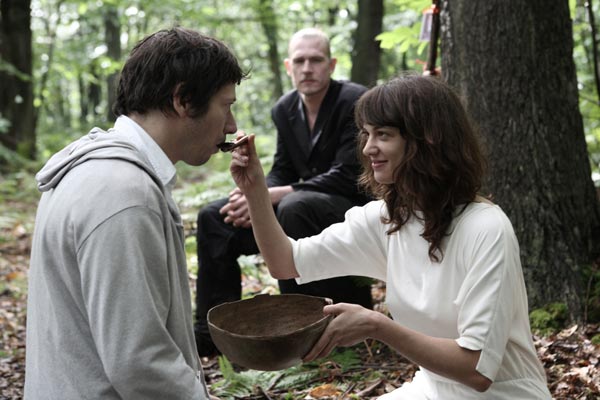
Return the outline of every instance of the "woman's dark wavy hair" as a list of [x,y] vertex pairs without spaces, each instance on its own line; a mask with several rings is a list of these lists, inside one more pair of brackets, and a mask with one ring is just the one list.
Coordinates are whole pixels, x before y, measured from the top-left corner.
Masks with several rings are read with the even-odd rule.
[[121,72],[116,101],[113,107],[115,115],[128,115],[135,112],[143,114],[151,110],[160,110],[166,115],[174,115],[173,95],[178,93],[183,104],[190,104],[190,117],[198,117],[207,113],[210,100],[214,94],[227,84],[238,84],[248,75],[241,68],[236,58],[222,42],[189,29],[177,27],[172,29],[159,31],[145,38],[134,47]]
[[400,230],[413,214],[417,218],[415,211],[421,211],[425,229],[421,236],[429,242],[429,256],[432,261],[440,262],[443,257],[441,246],[443,238],[448,234],[453,217],[475,198],[481,188],[486,164],[478,137],[459,98],[451,88],[439,78],[416,75],[404,75],[369,90],[358,101],[355,110],[355,120],[362,133],[365,123],[376,127],[397,127],[406,142],[405,153],[401,162],[394,174],[394,184],[381,184],[376,181],[368,158],[361,153],[369,137],[363,133],[359,134],[358,149],[363,166],[363,172],[359,179],[360,184],[378,198],[385,201],[389,215],[385,223],[391,223],[389,234]]

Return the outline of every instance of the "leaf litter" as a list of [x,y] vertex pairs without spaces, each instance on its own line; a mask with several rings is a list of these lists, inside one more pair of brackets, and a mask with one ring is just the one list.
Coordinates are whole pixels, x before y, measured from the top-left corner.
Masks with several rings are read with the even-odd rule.
[[[267,372],[240,369],[223,357],[202,358],[205,375],[212,392],[223,399],[341,399],[373,399],[400,386],[412,377],[417,367],[381,343],[371,340],[367,340],[351,348],[339,349],[326,359],[293,367],[285,371]],[[5,218],[0,225],[0,400],[19,399],[23,397],[25,369],[26,284],[30,249],[31,227]],[[593,344],[591,338],[600,335],[600,324],[590,324],[581,326],[575,325],[549,336],[534,336],[534,343],[547,374],[549,387],[554,399],[572,399],[585,400],[600,399],[600,346]],[[275,281],[265,278],[263,265],[263,272],[244,274],[244,296],[250,296],[258,292],[273,293],[277,291]],[[377,281],[371,286],[376,310],[387,313],[384,302],[385,294],[385,284]],[[195,288],[194,275],[190,273],[190,287]]]

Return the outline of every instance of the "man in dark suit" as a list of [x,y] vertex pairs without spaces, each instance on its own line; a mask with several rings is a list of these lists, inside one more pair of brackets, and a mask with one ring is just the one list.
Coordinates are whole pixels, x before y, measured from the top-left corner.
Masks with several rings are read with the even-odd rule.
[[[331,224],[342,221],[346,211],[353,206],[364,204],[368,199],[358,190],[357,179],[360,170],[355,143],[357,132],[353,117],[354,103],[367,88],[354,83],[331,80],[337,59],[331,57],[328,37],[318,29],[308,28],[295,33],[290,40],[288,51],[289,56],[284,62],[295,89],[281,97],[272,109],[272,118],[277,129],[277,147],[272,168],[267,177],[271,201],[276,210],[278,220],[288,236],[298,238],[315,235]],[[242,254],[254,254],[259,252],[253,236],[245,197],[235,188],[227,198],[211,203],[199,212],[197,241],[199,269],[197,283],[197,303],[195,331],[199,354],[204,357],[214,354],[216,350],[209,336],[206,318],[209,309],[219,304],[240,299],[241,293],[241,276],[237,258]],[[372,308],[370,285],[353,277],[343,277],[299,285],[294,280],[278,281],[281,293],[300,293],[331,298],[335,302],[349,302]]]

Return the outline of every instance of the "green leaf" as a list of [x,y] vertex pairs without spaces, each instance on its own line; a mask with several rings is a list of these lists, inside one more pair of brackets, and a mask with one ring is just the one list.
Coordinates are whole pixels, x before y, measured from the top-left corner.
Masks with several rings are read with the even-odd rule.
[[223,376],[223,380],[211,385],[211,392],[220,398],[227,399],[235,397],[242,398],[251,396],[255,392],[255,388],[259,387],[267,388],[271,387],[273,383],[279,379],[281,372],[248,370],[239,373],[235,371],[230,361],[224,356],[219,356],[218,361],[219,367]]
[[88,10],[89,7],[88,6],[87,2],[80,2],[78,5],[77,9],[77,13],[80,15],[85,15],[85,14]]

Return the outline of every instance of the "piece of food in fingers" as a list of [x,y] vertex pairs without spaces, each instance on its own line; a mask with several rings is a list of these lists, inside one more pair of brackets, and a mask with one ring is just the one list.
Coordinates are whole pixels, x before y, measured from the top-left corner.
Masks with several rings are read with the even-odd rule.
[[224,142],[219,144],[218,147],[221,151],[225,152],[229,152],[233,150],[243,144],[247,142],[249,136],[245,136],[233,142]]

